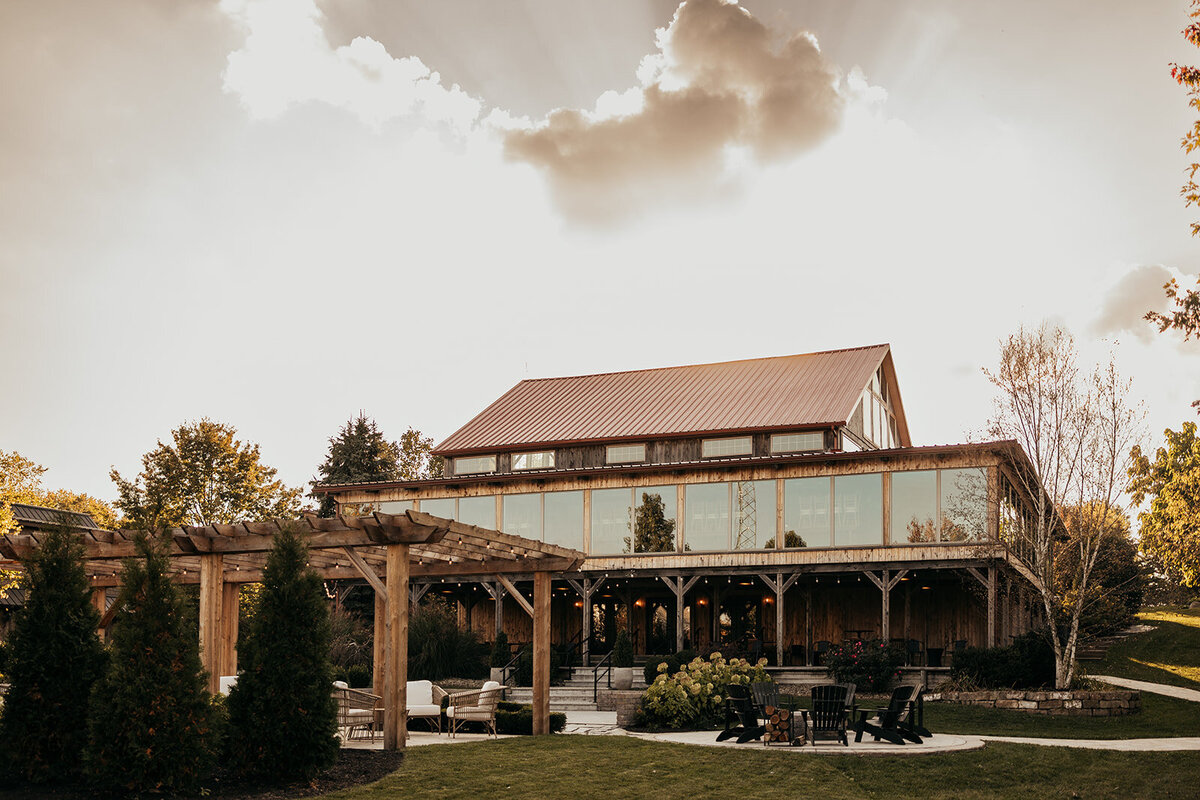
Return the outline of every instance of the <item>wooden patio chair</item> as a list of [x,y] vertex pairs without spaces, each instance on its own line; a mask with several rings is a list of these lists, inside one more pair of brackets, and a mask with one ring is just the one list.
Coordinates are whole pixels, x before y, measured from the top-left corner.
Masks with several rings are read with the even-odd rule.
[[765,730],[759,719],[759,714],[749,687],[741,684],[730,684],[726,689],[725,710],[725,728],[717,737],[716,741],[720,742],[736,736],[736,743],[740,744],[761,738]]
[[381,698],[367,692],[350,688],[341,682],[335,682],[333,692],[338,704],[338,713],[337,722],[340,736],[347,741],[353,738],[356,732],[365,733],[373,739],[375,735],[376,708]]
[[480,690],[456,693],[448,695],[448,706],[446,710],[446,716],[450,724],[450,736],[455,736],[458,728],[462,722],[471,721],[484,723],[485,731],[496,737],[495,715],[503,689],[497,681],[486,681]]
[[909,741],[920,745],[922,741],[911,721],[915,713],[916,699],[921,686],[900,686],[895,688],[891,696],[888,707],[872,709],[860,709],[855,726],[855,742],[861,742],[864,733],[870,733],[876,741],[885,740],[893,744],[902,745]]
[[813,686],[811,690],[812,707],[804,714],[810,742],[815,745],[817,738],[833,738],[848,747],[847,719],[852,707],[855,684],[829,684]]

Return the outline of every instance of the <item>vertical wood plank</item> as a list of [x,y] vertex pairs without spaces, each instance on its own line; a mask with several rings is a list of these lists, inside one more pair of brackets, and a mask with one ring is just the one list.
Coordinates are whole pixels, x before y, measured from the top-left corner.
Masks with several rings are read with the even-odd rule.
[[987,647],[996,647],[995,626],[997,591],[997,568],[989,565],[988,570],[987,603]]
[[551,632],[550,617],[551,581],[549,572],[539,571],[534,574],[533,662],[533,735],[548,735],[550,731],[549,711],[550,689],[550,644]]
[[776,667],[782,667],[784,663],[784,616],[785,612],[784,597],[785,593],[782,589],[784,585],[784,577],[782,573],[777,573],[775,577],[776,581],[775,635],[776,641]]
[[240,585],[233,583],[224,583],[222,599],[221,626],[222,650],[221,665],[222,675],[237,675],[237,646],[239,627]]
[[886,643],[890,638],[890,586],[891,571],[886,569],[881,572],[883,577],[881,591],[882,595],[881,616],[881,638]]
[[372,684],[374,693],[381,696],[385,685],[386,644],[387,640],[387,606],[382,594],[374,592],[373,652],[373,665]]
[[223,557],[220,553],[200,555],[200,598],[199,621],[199,641],[202,665],[207,673],[207,690],[214,695],[219,691],[221,648],[220,640],[223,573]]
[[[102,619],[107,611],[107,589],[102,587],[100,588],[94,588],[91,593],[91,600],[93,605],[97,610]],[[106,630],[102,627],[97,629],[97,635],[100,640],[104,642],[106,635]]]
[[671,587],[676,598],[676,645],[675,652],[680,652],[683,648],[684,636],[684,603],[683,586],[684,580],[681,576],[676,578],[667,580],[673,581]]
[[409,544],[387,544],[386,549],[386,562],[388,595],[386,619],[388,628],[385,658],[384,696],[384,750],[404,749],[406,742],[406,693],[408,650],[407,646],[409,607]]
[[584,666],[590,666],[590,640],[592,632],[592,615],[591,611],[592,593],[592,581],[588,578],[582,578],[583,591],[582,602],[582,662]]

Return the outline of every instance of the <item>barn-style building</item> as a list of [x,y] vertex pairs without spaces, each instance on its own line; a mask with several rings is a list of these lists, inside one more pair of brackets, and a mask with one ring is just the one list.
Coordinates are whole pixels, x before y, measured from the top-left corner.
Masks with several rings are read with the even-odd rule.
[[[845,640],[881,638],[902,641],[914,662],[936,670],[949,647],[1003,644],[1035,623],[1039,614],[1028,534],[1033,504],[1021,491],[1031,465],[1021,448],[1012,441],[915,447],[911,440],[889,345],[878,345],[834,351],[659,369],[521,381],[434,449],[445,461],[445,477],[431,480],[327,486],[345,515],[413,510],[584,552],[582,572],[553,577],[551,617],[554,642],[575,647],[586,663],[611,648],[616,630],[628,629],[640,654],[712,647],[767,657],[772,665],[803,667],[818,663],[825,648]],[[461,573],[414,579],[415,595],[431,590],[456,604],[461,620],[489,638],[502,629],[514,643],[532,638],[526,586],[533,576],[479,574],[466,563]]]

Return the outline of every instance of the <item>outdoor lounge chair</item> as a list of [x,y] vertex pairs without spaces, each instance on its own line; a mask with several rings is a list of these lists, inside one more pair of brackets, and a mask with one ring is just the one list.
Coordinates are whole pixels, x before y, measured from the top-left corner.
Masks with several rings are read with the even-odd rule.
[[848,715],[852,706],[855,684],[829,684],[815,686],[811,688],[812,707],[805,714],[809,739],[815,745],[817,737],[834,738],[845,746],[849,744],[846,729]]
[[448,695],[443,689],[427,680],[406,682],[406,708],[408,719],[423,718],[430,721],[431,728],[436,724],[436,730],[440,735],[441,729],[441,700]]
[[730,684],[726,689],[725,712],[725,728],[717,737],[716,741],[720,742],[736,736],[736,743],[740,744],[760,738],[766,729],[760,722],[758,710],[748,687],[741,684]]
[[493,737],[497,736],[495,721],[496,710],[503,690],[497,681],[486,681],[480,690],[449,694],[446,716],[450,725],[450,736],[454,736],[462,722],[471,721],[483,723],[486,731],[491,733]]
[[333,694],[338,704],[337,722],[340,736],[345,740],[352,739],[356,731],[360,733],[366,732],[373,739],[375,730],[375,709],[381,697],[363,691],[349,688],[344,682],[338,681],[334,683]]
[[911,721],[915,715],[917,697],[923,687],[917,686],[899,686],[893,691],[887,708],[869,709],[859,709],[855,727],[855,741],[860,743],[865,732],[872,734],[875,741],[885,740],[893,744],[902,745],[909,741],[921,745],[922,740],[915,730],[917,726]]

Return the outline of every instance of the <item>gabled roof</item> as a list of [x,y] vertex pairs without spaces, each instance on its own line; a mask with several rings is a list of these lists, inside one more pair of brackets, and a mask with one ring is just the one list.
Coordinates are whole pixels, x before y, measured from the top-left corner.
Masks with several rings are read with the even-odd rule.
[[559,446],[571,443],[618,441],[777,429],[803,429],[846,424],[874,372],[886,362],[885,372],[903,446],[910,445],[888,344],[850,349],[708,364],[558,378],[523,380],[435,448],[434,453],[447,456],[521,448]]

